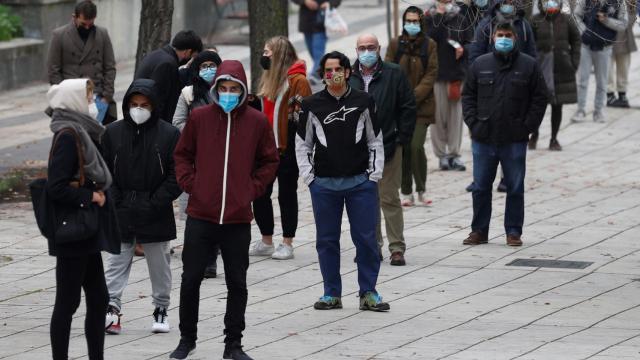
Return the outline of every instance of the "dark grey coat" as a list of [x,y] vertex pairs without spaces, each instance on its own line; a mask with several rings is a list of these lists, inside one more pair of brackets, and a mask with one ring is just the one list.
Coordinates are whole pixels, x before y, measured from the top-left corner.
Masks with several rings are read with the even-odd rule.
[[577,102],[577,94],[575,74],[580,61],[581,41],[579,30],[569,14],[561,13],[551,15],[540,13],[532,18],[531,25],[536,40],[537,60],[539,65],[544,68],[545,59],[552,54],[553,68],[553,89],[549,89],[550,99],[551,104],[569,104]]
[[48,73],[50,85],[57,84],[66,79],[83,78],[89,78],[94,82],[95,86],[94,92],[110,101],[113,99],[114,89],[114,83],[116,75],[116,64],[112,44],[106,29],[95,25],[95,31],[91,32],[85,44],[79,36],[76,25],[72,22],[53,30],[48,57]]

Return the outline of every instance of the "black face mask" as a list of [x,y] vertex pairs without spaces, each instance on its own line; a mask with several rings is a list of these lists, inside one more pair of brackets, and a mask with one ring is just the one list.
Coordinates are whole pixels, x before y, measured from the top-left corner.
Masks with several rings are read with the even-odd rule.
[[263,55],[260,59],[260,63],[261,67],[265,70],[269,70],[271,66],[271,58],[267,56]]
[[95,29],[95,26],[92,25],[91,27],[87,29],[87,28],[80,26],[81,27],[77,27],[78,32],[81,38],[86,40],[94,29]]

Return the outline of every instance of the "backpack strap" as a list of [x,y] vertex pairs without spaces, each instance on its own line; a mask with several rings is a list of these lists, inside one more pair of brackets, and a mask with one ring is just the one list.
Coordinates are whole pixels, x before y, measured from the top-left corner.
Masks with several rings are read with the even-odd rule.
[[49,162],[53,152],[60,136],[64,133],[69,133],[73,136],[75,140],[78,159],[79,173],[79,185],[82,186],[85,184],[85,175],[84,166],[85,162],[84,158],[84,154],[81,142],[79,136],[76,131],[70,128],[66,128],[61,130],[55,135],[49,154]]

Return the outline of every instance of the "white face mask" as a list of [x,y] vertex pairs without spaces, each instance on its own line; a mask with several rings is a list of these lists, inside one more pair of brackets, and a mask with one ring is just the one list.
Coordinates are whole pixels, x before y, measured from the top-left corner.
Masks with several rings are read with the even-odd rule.
[[149,119],[151,115],[150,111],[144,108],[138,107],[132,107],[134,108],[130,108],[130,115],[132,119],[135,123],[139,125],[144,123]]
[[88,105],[88,112],[90,117],[97,120],[97,119],[99,112],[99,111],[95,102],[93,102]]

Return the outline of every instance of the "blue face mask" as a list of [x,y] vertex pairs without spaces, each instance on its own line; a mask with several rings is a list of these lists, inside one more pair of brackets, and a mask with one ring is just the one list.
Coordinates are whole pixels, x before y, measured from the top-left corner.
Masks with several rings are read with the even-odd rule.
[[233,109],[237,107],[239,103],[240,95],[239,93],[219,92],[218,94],[219,104],[222,108],[225,113],[230,113]]
[[359,53],[359,60],[362,65],[368,68],[372,67],[376,63],[378,59],[378,55],[377,52],[373,51],[365,51]]
[[206,68],[199,71],[199,76],[208,83],[211,84],[216,74],[217,68]]
[[404,30],[411,36],[416,36],[419,32],[420,34],[421,28],[419,24],[409,23],[408,23],[404,25]]
[[495,39],[495,42],[494,47],[496,51],[503,53],[507,53],[512,51],[514,47],[514,42],[512,38],[502,37]]
[[514,6],[510,4],[502,4],[500,7],[500,12],[505,15],[512,15],[514,12]]
[[488,4],[488,0],[474,0],[475,5],[480,8],[485,8]]

